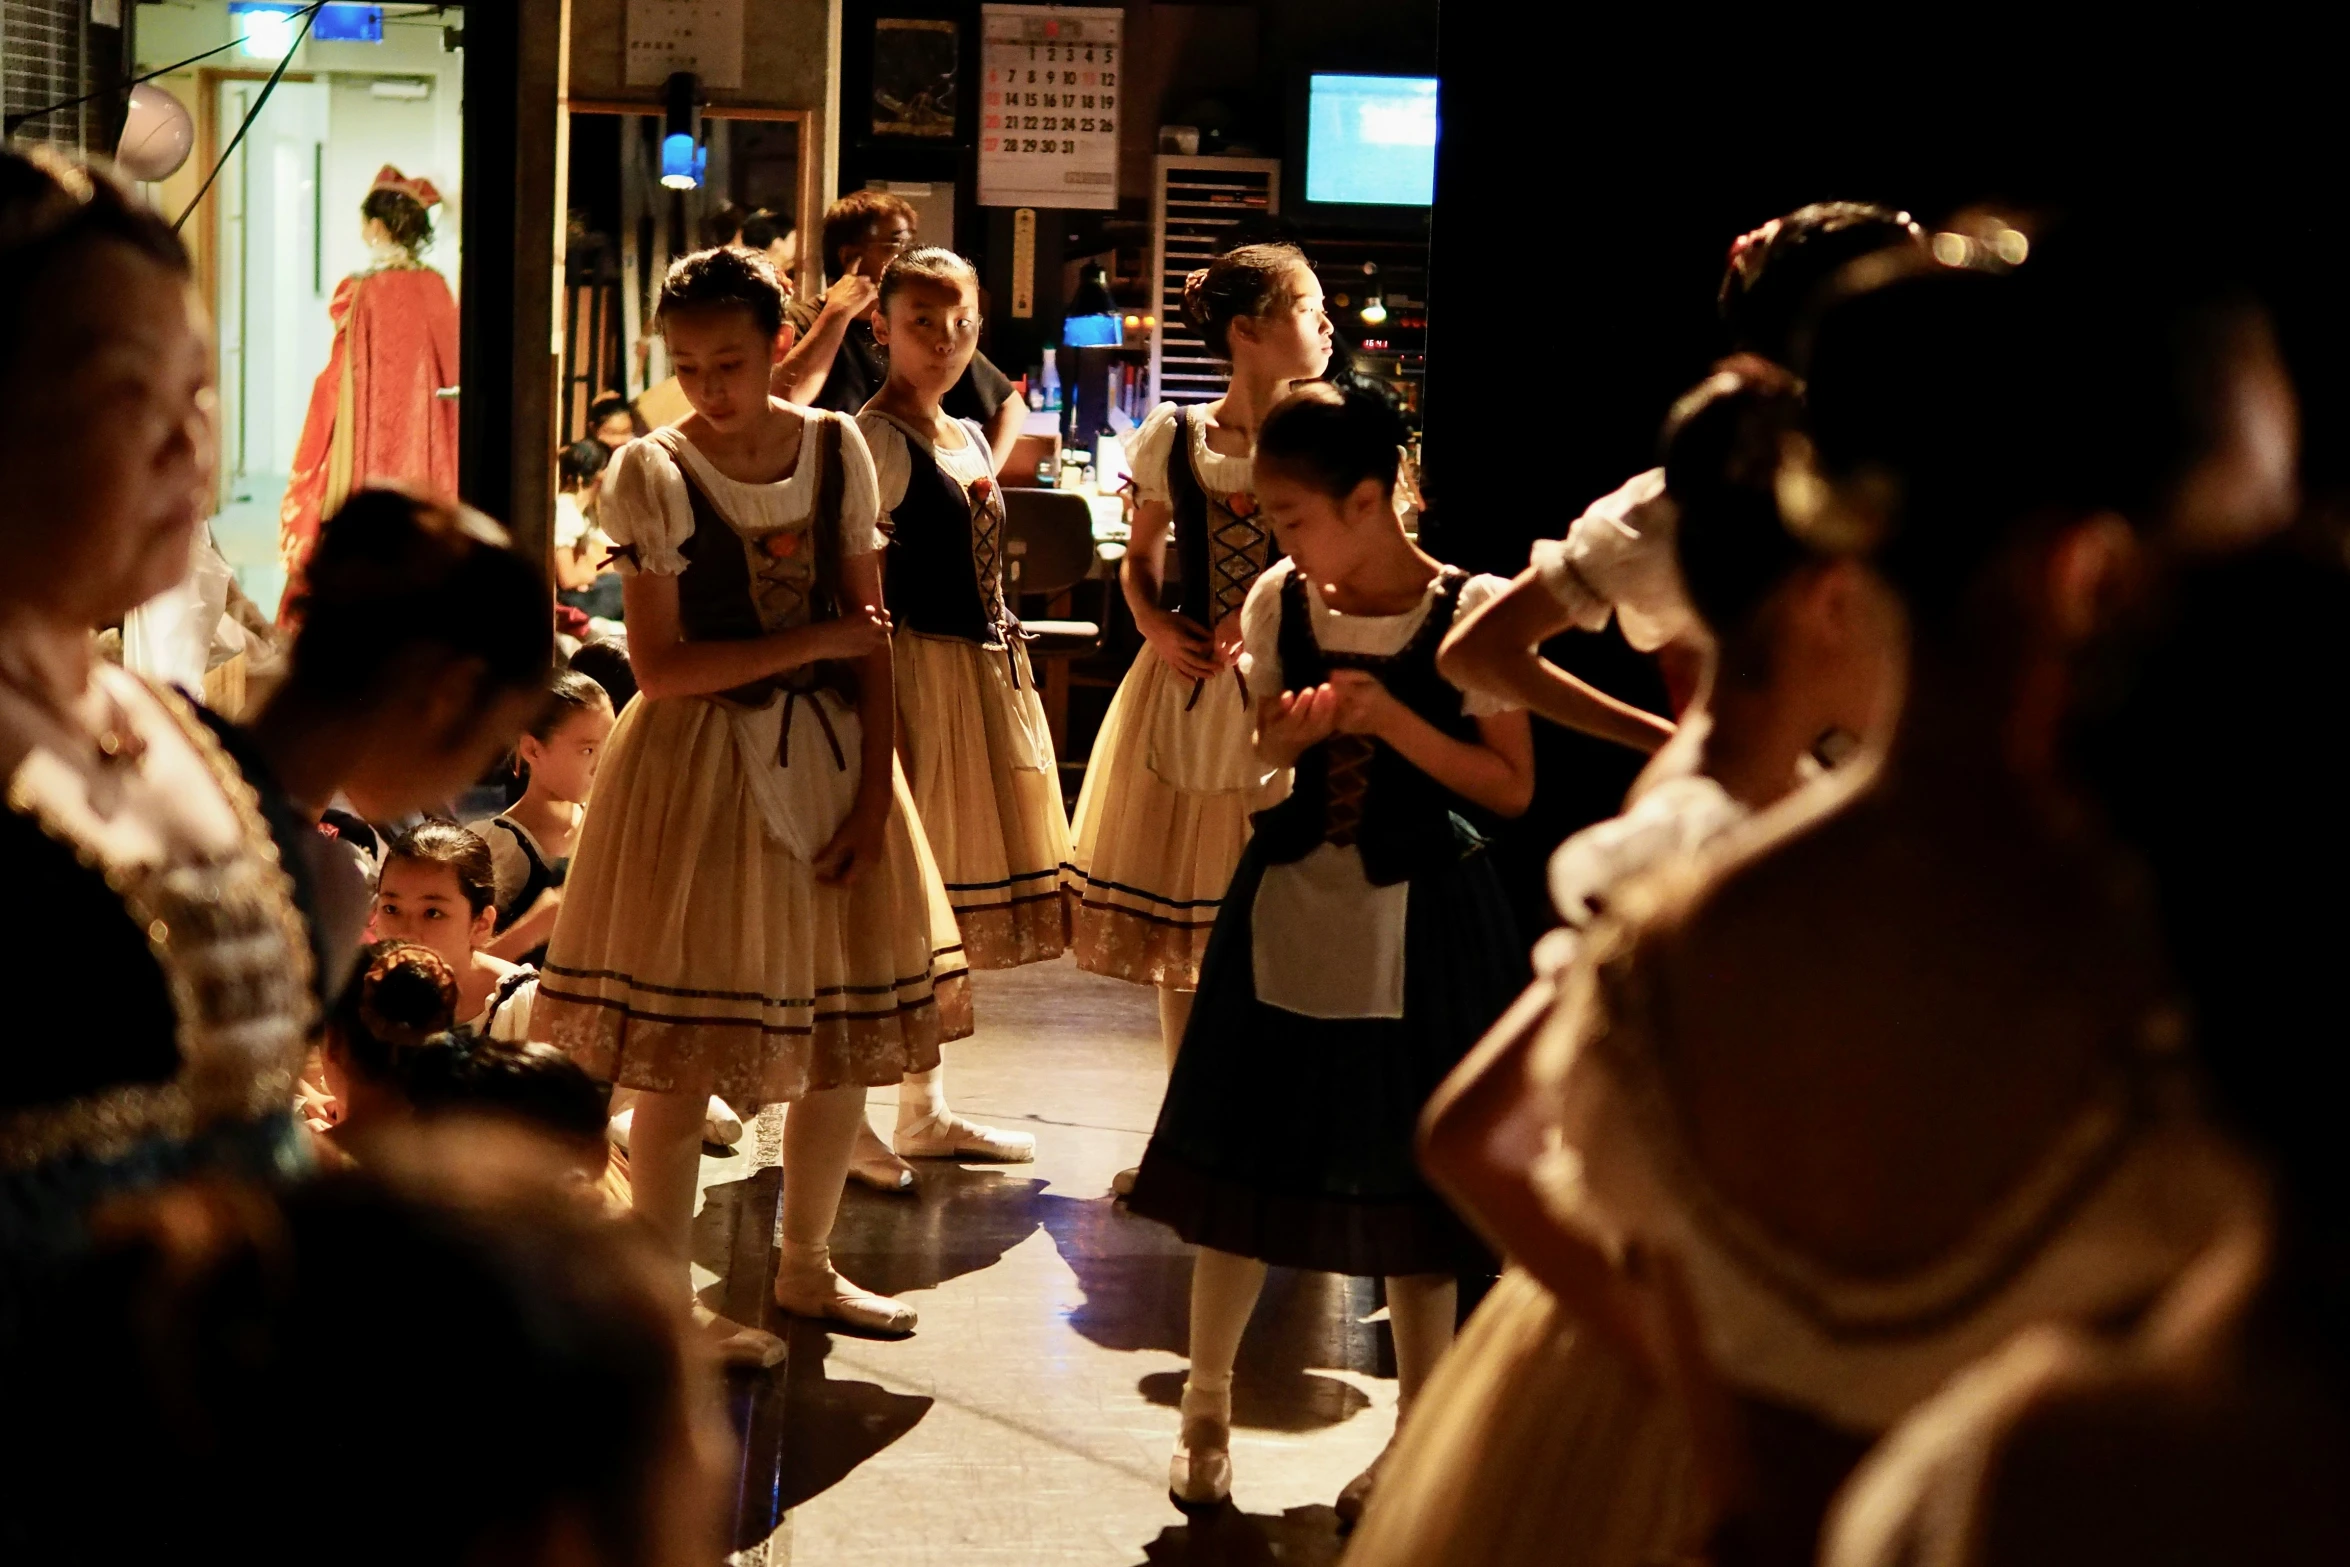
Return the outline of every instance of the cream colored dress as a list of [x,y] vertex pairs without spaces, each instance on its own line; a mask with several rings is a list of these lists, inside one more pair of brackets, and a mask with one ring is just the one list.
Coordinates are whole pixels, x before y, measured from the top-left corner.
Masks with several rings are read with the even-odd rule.
[[[845,818],[857,790],[861,732],[855,705],[832,689],[774,689],[743,696],[638,697],[614,728],[578,839],[532,1016],[532,1033],[564,1048],[600,1079],[665,1092],[692,1068],[707,1067],[715,1094],[744,1107],[838,1086],[887,1084],[937,1063],[940,1042],[972,1031],[966,971],[943,885],[897,769],[883,859],[846,887],[819,884],[810,862]],[[623,570],[684,578],[694,560],[717,581],[747,580],[758,627],[770,633],[809,622],[820,527],[833,527],[844,558],[879,548],[872,460],[852,421],[808,410],[811,423],[795,473],[773,484],[742,484],[721,475],[677,428],[664,428],[624,449],[602,510]],[[838,428],[838,516],[819,517],[824,445],[818,420]]]
[[[1014,624],[1000,647],[898,627],[893,639],[899,749],[923,828],[941,869],[967,958],[973,968],[1000,969],[1057,958],[1068,946],[1068,914],[1059,883],[1071,836],[1053,742],[1028,655]],[[874,456],[884,527],[905,496],[917,464],[934,464],[960,489],[993,480],[992,454],[979,427],[966,421],[963,447],[941,449],[887,415],[870,409],[857,420]],[[981,540],[969,568],[980,573],[982,598],[1002,606],[1000,508],[991,537]]]
[[[1271,773],[1254,753],[1252,706],[1236,671],[1201,683],[1177,673],[1146,643],[1113,698],[1094,743],[1072,825],[1073,846],[1064,882],[1074,905],[1073,938],[1079,967],[1132,982],[1195,989],[1209,934],[1251,831],[1251,813],[1276,802]],[[1191,420],[1187,452],[1175,451],[1182,423],[1173,404],[1162,404],[1136,433],[1129,459],[1140,501],[1173,505],[1169,465],[1186,460],[1205,501],[1209,586],[1197,595],[1221,617],[1238,611],[1273,555],[1269,531],[1255,520],[1251,458],[1216,453],[1206,445],[1204,421]]]
[[[2242,1165],[2187,1105],[2179,1065],[2162,1053],[2160,1020],[2150,1021],[2147,1046],[2111,1061],[2099,1090],[1965,1242],[1911,1273],[1867,1278],[1842,1275],[1794,1251],[1714,1192],[1685,1144],[1658,1054],[1670,997],[1657,993],[1638,938],[1643,912],[1675,907],[1711,861],[1767,842],[1769,820],[1738,828],[1696,793],[1683,794],[1689,825],[1714,818],[1709,847],[1693,857],[1674,847],[1690,835],[1659,821],[1643,832],[1612,825],[1617,846],[1673,849],[1651,873],[1615,881],[1616,918],[1542,954],[1554,997],[1529,1068],[1555,1114],[1552,1147],[1534,1174],[1545,1203],[1564,1223],[1618,1257],[1633,1249],[1672,1253],[1686,1270],[1705,1353],[1733,1394],[1787,1409],[1861,1441],[1882,1432],[1967,1365],[2031,1323],[2096,1321],[2144,1305],[2254,1199]],[[1706,1544],[1692,1448],[1678,1409],[1524,1274],[1512,1269],[1474,1317],[1432,1380],[1389,1462],[1346,1567],[1427,1562],[1639,1564],[1694,1558]],[[1593,901],[1572,885],[1553,885],[1569,915]],[[1581,837],[1559,851],[1569,872]]]

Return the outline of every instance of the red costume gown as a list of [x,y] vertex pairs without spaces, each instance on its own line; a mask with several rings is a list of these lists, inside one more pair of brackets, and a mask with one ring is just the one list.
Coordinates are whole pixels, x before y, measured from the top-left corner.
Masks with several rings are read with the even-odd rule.
[[328,363],[316,381],[281,509],[281,555],[289,577],[278,619],[286,624],[323,518],[333,515],[353,490],[375,480],[395,480],[438,497],[455,499],[458,480],[458,404],[437,391],[459,385],[459,319],[456,303],[442,274],[418,262],[395,263],[343,278],[329,308],[336,330]]

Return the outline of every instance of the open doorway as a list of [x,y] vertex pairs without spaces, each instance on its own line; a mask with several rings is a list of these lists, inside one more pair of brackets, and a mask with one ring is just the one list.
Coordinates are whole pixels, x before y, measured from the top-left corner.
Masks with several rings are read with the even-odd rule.
[[[266,611],[277,607],[286,582],[279,523],[315,391],[336,350],[333,307],[344,280],[409,260],[438,274],[453,302],[461,274],[464,226],[463,7],[429,4],[336,7],[339,37],[301,37],[239,0],[176,0],[138,8],[135,50],[142,73],[232,42],[236,46],[161,80],[197,121],[194,152],[181,172],[149,190],[168,215],[189,214],[183,230],[218,332],[221,421],[220,506],[212,534],[245,591]],[[429,196],[430,243],[396,257],[363,224],[361,209],[387,167]],[[449,425],[458,391],[453,315],[447,329],[451,361],[426,395],[452,400],[438,421]],[[188,210],[216,165],[219,171],[200,207]]]

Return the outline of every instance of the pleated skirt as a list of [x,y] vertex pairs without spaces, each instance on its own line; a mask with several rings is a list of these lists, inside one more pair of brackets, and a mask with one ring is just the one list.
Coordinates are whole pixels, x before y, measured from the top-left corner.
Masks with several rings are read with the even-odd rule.
[[1070,831],[1050,732],[1025,648],[990,649],[961,640],[899,632],[893,645],[900,746],[915,807],[941,871],[968,962],[975,969],[1003,969],[1056,958],[1068,947],[1068,914],[1059,884],[1060,867],[1069,853]]
[[1204,683],[1180,676],[1146,644],[1118,689],[1097,736],[1077,806],[1064,882],[1073,905],[1073,943],[1079,968],[1132,982],[1182,989],[1196,989],[1209,937],[1251,831],[1251,813],[1275,802],[1255,755],[1251,707],[1230,671]]
[[1205,955],[1198,994],[1159,1117],[1128,1202],[1132,1211],[1165,1222],[1186,1241],[1280,1265],[1362,1276],[1450,1273],[1480,1265],[1481,1248],[1420,1175],[1413,1152],[1418,1117],[1443,1078],[1524,987],[1528,967],[1501,884],[1483,850],[1411,879],[1406,919],[1403,1018],[1320,1019],[1268,1005],[1255,996],[1252,906],[1265,869],[1254,848],[1245,853]]
[[[895,770],[883,857],[846,886],[827,886],[775,836],[752,793],[748,766],[775,767],[773,756],[746,757],[724,707],[699,697],[631,701],[612,734],[579,836],[533,1013],[533,1033],[563,1048],[600,1080],[662,1092],[705,1070],[713,1092],[742,1108],[848,1085],[882,1086],[938,1063],[940,1043],[973,1031],[967,973],[950,905],[902,775]],[[815,782],[812,757],[783,775]]]
[[1436,1563],[1476,1563],[1483,1567],[1654,1567],[1697,1559],[1705,1529],[1690,1441],[1671,1398],[1641,1378],[1613,1348],[1582,1331],[1551,1294],[1522,1270],[1511,1268],[1482,1302],[1424,1388],[1384,1465],[1370,1509],[1350,1540],[1345,1567],[1416,1567]]

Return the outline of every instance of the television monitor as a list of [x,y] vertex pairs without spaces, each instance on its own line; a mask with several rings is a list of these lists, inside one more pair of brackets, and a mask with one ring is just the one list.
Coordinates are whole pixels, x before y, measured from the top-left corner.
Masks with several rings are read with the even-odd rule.
[[1305,193],[1307,202],[1317,204],[1392,207],[1426,207],[1432,203],[1438,130],[1437,79],[1433,77],[1314,73],[1308,81]]

